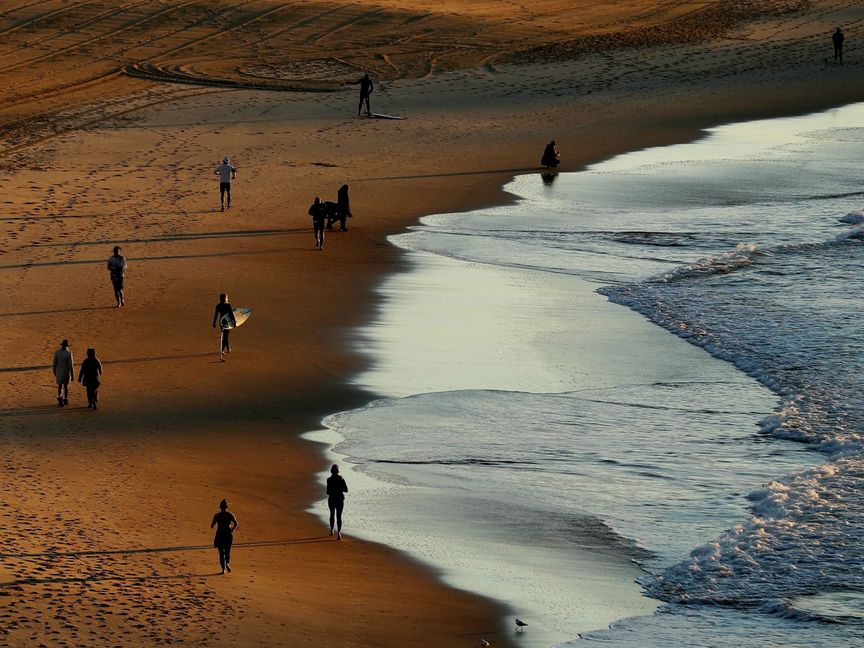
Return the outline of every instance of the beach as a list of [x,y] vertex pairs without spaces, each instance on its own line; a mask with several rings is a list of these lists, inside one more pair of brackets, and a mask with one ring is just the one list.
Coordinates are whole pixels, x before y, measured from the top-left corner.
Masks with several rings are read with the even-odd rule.
[[[319,518],[307,510],[323,497],[320,481],[330,465],[321,445],[302,438],[329,415],[362,407],[388,392],[357,380],[377,362],[356,332],[382,312],[382,283],[413,266],[406,253],[387,241],[424,217],[514,202],[501,188],[519,174],[536,172],[543,145],[553,137],[562,151],[562,171],[575,171],[619,153],[696,139],[703,128],[733,121],[806,113],[861,100],[861,67],[850,48],[845,66],[834,66],[825,50],[835,23],[848,24],[847,38],[856,36],[861,9],[839,2],[763,3],[717,30],[716,17],[686,3],[656,12],[642,2],[572,11],[566,2],[543,2],[533,9],[483,1],[445,10],[426,3],[227,3],[204,9],[195,3],[48,3],[0,4],[0,33],[7,34],[6,100],[0,113],[4,196],[0,222],[0,320],[7,326],[1,340],[0,428],[4,447],[3,498],[7,532],[0,541],[0,642],[9,645],[231,645],[472,646],[485,636],[497,646],[518,645],[508,605],[493,594],[441,582],[439,570],[391,546],[352,537],[349,492],[344,541],[333,541]],[[86,410],[83,389],[75,384],[68,409],[56,407],[50,356],[66,337],[79,364],[87,347],[95,347],[106,369],[98,413]],[[353,215],[346,232],[328,233],[324,252],[315,251],[307,209],[315,195],[332,200],[343,182],[350,185]],[[220,576],[209,523],[223,496],[239,519],[231,576]],[[220,364],[212,314],[220,292],[255,314],[232,338],[232,353]],[[643,597],[623,565],[581,592],[610,591],[626,614]],[[372,108],[405,120],[357,119],[355,87],[343,87],[367,68],[377,76]],[[128,259],[126,308],[115,308],[105,262],[118,244]],[[228,154],[238,169],[231,211],[220,212],[214,168]],[[625,309],[608,304],[591,328],[601,340]],[[585,629],[600,629],[610,621],[591,609],[586,603]],[[460,371],[437,382],[453,388]]]

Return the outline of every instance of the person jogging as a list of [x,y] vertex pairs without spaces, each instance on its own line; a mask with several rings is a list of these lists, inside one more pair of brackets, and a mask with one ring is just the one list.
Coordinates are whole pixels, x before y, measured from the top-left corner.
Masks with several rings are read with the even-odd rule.
[[214,539],[214,547],[218,550],[221,573],[224,575],[226,571],[231,572],[230,559],[230,554],[233,541],[233,531],[237,529],[239,525],[236,517],[227,510],[228,506],[227,502],[224,498],[220,503],[220,511],[216,513],[213,517],[210,528],[217,527]]
[[339,473],[339,466],[335,464],[330,468],[331,476],[327,479],[326,486],[326,492],[328,499],[330,530],[330,535],[334,535],[334,516],[336,525],[335,527],[337,540],[341,540],[342,517],[345,495],[348,491],[347,484],[344,479]]
[[127,262],[124,256],[122,255],[120,246],[113,247],[113,254],[108,260],[107,265],[118,308],[125,305],[125,296],[124,292],[125,272],[127,268]]
[[222,164],[217,167],[213,174],[219,175],[220,185],[220,197],[221,211],[225,211],[226,207],[226,193],[227,195],[227,209],[231,210],[231,190],[232,182],[236,177],[237,169],[231,165],[230,158],[226,155],[223,159]]
[[320,197],[316,196],[313,203],[310,207],[308,213],[312,218],[314,239],[315,239],[316,248],[323,251],[324,247],[324,238],[325,226],[327,218],[327,207],[321,202]]

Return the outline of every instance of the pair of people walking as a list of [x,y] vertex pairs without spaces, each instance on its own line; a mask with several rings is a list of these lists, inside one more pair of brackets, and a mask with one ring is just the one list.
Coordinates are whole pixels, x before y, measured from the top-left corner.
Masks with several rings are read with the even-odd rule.
[[[69,383],[75,379],[74,368],[74,361],[68,340],[64,339],[61,343],[60,348],[55,351],[52,367],[57,385],[57,400],[60,407],[68,406],[68,391]],[[82,362],[78,376],[78,382],[84,385],[86,391],[89,409],[98,410],[98,391],[101,384],[102,366],[96,355],[95,349],[89,347],[86,352],[87,358]]]
[[[223,575],[232,571],[230,564],[231,554],[233,543],[233,533],[239,526],[236,516],[228,510],[227,500],[223,499],[219,505],[220,510],[212,518],[210,528],[216,528],[213,542],[213,546],[217,549],[221,571]],[[330,535],[333,536],[335,531],[337,540],[341,540],[342,517],[345,495],[348,491],[347,484],[340,474],[338,464],[331,467],[331,475],[327,480],[326,492],[328,497],[328,505],[330,512]]]

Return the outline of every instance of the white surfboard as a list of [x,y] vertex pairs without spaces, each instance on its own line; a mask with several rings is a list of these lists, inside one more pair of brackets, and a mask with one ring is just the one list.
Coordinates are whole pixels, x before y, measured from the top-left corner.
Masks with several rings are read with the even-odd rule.
[[367,116],[370,118],[382,119],[393,120],[402,120],[406,118],[399,116],[389,115],[385,114],[373,113]]
[[236,328],[242,325],[252,314],[252,309],[250,308],[241,307],[241,308],[233,308],[233,318],[227,313],[220,318],[220,328],[224,330],[228,330]]

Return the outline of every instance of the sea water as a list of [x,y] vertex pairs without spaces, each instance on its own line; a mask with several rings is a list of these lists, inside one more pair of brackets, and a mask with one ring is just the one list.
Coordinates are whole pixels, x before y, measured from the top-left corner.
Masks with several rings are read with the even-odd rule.
[[[580,173],[520,176],[506,187],[518,200],[505,208],[430,217],[392,242],[410,251],[411,270],[384,282],[377,321],[357,333],[374,364],[355,381],[383,396],[368,406],[326,420],[337,452],[354,467],[347,477],[361,488],[349,500],[351,531],[395,545],[435,566],[449,583],[502,600],[532,624],[519,640],[525,646],[602,643],[619,646],[796,646],[864,644],[864,465],[861,460],[864,425],[864,299],[862,293],[864,218],[864,104],[803,117],[736,124],[712,129],[698,142],[625,154]],[[636,596],[609,583],[637,579]]]

